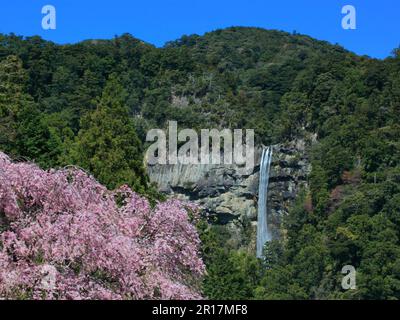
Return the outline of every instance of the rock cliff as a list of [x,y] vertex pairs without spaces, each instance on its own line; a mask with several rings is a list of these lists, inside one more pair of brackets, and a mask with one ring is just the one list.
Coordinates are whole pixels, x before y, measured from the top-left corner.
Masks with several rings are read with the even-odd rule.
[[[261,149],[260,147],[255,154],[255,166],[253,172],[247,175],[239,175],[236,165],[160,165],[148,166],[148,172],[151,182],[155,182],[160,191],[170,196],[193,201],[201,206],[204,212],[213,223],[226,225],[234,232],[240,235],[240,229],[245,221],[255,226],[257,222],[257,209],[258,189]],[[274,238],[279,237],[282,218],[287,213],[290,206],[293,202],[301,188],[307,188],[307,178],[311,170],[304,140],[298,140],[288,143],[274,146],[274,153],[271,167],[270,182],[268,192],[268,223]]]

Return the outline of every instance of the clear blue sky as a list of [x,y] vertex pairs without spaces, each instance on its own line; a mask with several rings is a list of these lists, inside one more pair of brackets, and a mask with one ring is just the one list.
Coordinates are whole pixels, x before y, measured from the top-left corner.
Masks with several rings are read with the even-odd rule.
[[[24,36],[39,35],[46,39],[61,43],[72,43],[91,38],[109,38],[127,32],[140,39],[161,47],[166,41],[174,40],[185,34],[202,34],[208,31],[231,26],[254,26],[291,32],[295,30],[300,33],[309,35],[319,39],[341,44],[346,48],[359,54],[364,54],[379,58],[387,57],[392,50],[400,45],[400,0],[394,0],[142,0],[113,0],[107,1],[95,0],[0,0],[0,33],[13,33]],[[343,30],[341,26],[342,6],[351,4],[357,8],[357,30]],[[57,10],[57,29],[44,31],[41,27],[42,7],[48,4],[54,5]]]

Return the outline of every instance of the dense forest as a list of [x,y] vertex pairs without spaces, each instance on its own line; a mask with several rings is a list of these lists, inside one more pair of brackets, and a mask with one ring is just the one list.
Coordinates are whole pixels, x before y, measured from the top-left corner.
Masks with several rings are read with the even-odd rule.
[[[208,271],[201,281],[203,297],[218,299],[400,299],[400,48],[384,61],[358,56],[337,45],[315,40],[307,36],[254,28],[234,27],[205,34],[185,36],[158,49],[125,33],[111,40],[90,40],[70,45],[60,45],[35,37],[24,38],[14,35],[0,35],[0,149],[16,161],[33,161],[44,170],[74,165],[86,170],[111,191],[125,184],[154,202],[162,197],[149,182],[143,162],[146,132],[150,129],[166,127],[168,120],[176,120],[181,128],[255,128],[257,144],[268,145],[301,138],[308,141],[312,168],[308,189],[301,193],[284,222],[284,238],[267,243],[263,260],[256,259],[254,253],[229,245],[224,227],[198,221],[198,229],[202,243],[202,257]],[[357,270],[357,290],[344,291],[341,286],[341,270],[344,265],[353,265]]]

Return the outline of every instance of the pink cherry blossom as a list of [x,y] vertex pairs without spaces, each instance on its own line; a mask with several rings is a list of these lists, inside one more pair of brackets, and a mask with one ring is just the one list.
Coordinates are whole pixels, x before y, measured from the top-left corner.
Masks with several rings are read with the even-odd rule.
[[[195,206],[176,200],[169,200],[152,207],[146,199],[138,195],[126,186],[114,191],[109,191],[92,177],[80,170],[73,168],[45,171],[30,163],[14,163],[4,154],[0,152],[0,297],[8,299],[200,299],[199,284],[206,270],[199,254],[200,241],[194,223],[198,216]],[[42,277],[51,277],[51,281],[45,283]]]

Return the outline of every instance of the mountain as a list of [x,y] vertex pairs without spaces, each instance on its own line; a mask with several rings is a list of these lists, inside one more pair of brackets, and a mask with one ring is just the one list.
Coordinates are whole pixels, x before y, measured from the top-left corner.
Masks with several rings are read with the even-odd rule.
[[[179,128],[255,129],[257,145],[277,145],[282,152],[276,155],[274,167],[279,177],[286,177],[273,192],[279,218],[279,236],[265,247],[265,261],[255,259],[251,243],[254,238],[254,228],[242,228],[235,239],[227,226],[203,224],[199,227],[203,242],[203,257],[209,270],[202,289],[209,298],[310,299],[332,298],[355,299],[400,299],[400,50],[394,50],[393,55],[383,60],[357,56],[341,47],[301,35],[255,28],[233,27],[208,33],[203,36],[191,35],[168,43],[162,48],[157,48],[126,34],[111,40],[92,40],[70,45],[58,45],[36,37],[24,38],[13,35],[0,35],[0,116],[0,132],[13,133],[0,140],[0,148],[15,157],[25,157],[36,161],[44,168],[73,164],[98,172],[119,166],[104,162],[95,152],[87,156],[96,167],[92,169],[74,161],[70,155],[74,145],[82,144],[80,131],[84,122],[88,132],[94,132],[87,120],[98,110],[102,95],[112,79],[124,90],[118,101],[133,119],[128,122],[136,128],[135,150],[144,150],[146,132],[150,129],[167,127],[167,120],[177,120]],[[186,196],[211,201],[220,177],[227,177],[229,198],[222,201],[229,221],[238,213],[228,205],[257,194],[237,189],[237,181],[223,169],[212,183],[206,179],[204,189],[195,189],[176,183],[174,192]],[[352,264],[357,272],[357,290],[342,289],[342,267]],[[92,151],[97,149],[96,140],[112,146],[120,145],[117,132],[107,131],[107,136],[90,142]],[[161,195],[146,185],[135,189],[156,199]],[[120,166],[144,173],[139,158],[132,163]],[[114,186],[113,175],[109,173],[104,179]],[[109,89],[110,106],[116,103]],[[161,182],[153,171],[153,182]],[[117,164],[122,160],[108,157]],[[252,178],[256,185],[257,171]],[[297,181],[293,188],[288,181]],[[27,112],[27,106],[36,112]],[[23,117],[34,113],[36,117]]]

